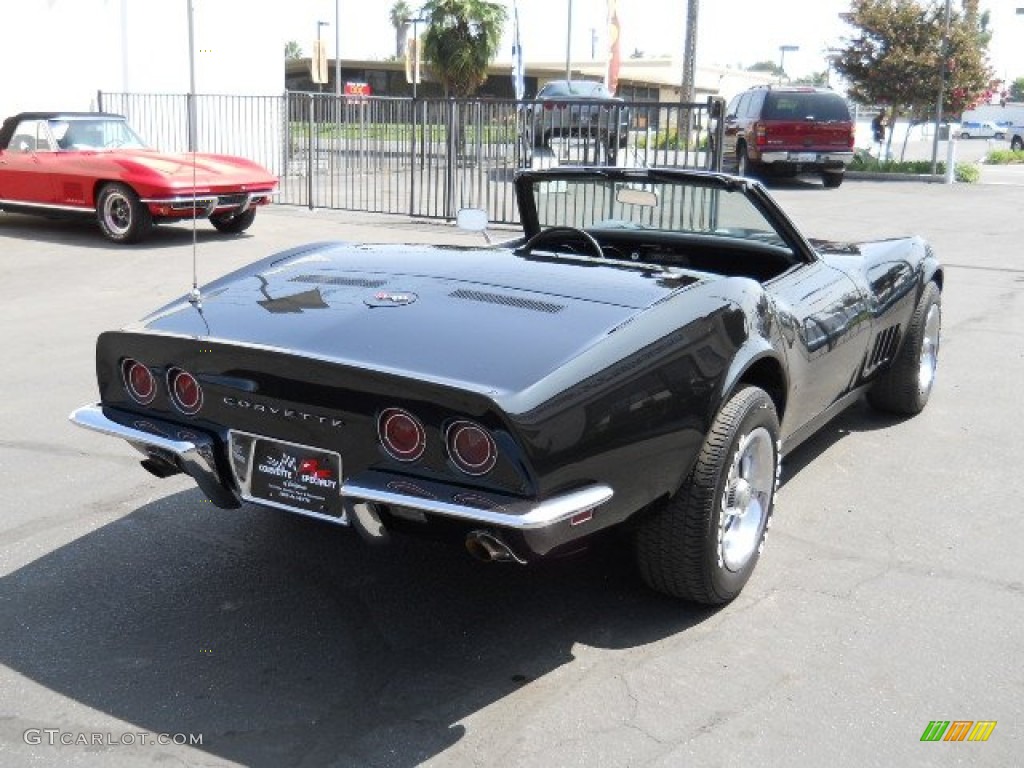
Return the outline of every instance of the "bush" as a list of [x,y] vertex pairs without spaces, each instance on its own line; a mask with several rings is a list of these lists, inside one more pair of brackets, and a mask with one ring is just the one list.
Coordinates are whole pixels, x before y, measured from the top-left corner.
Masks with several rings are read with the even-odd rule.
[[986,164],[1000,165],[1015,164],[1024,164],[1024,151],[1002,150],[994,150],[988,154],[985,160]]
[[[673,129],[667,132],[661,130],[649,138],[653,140],[649,142],[648,134],[640,134],[636,140],[636,145],[639,150],[649,148],[659,150],[683,150],[684,146],[676,130]],[[708,139],[706,134],[701,136],[698,145],[694,149],[707,150]],[[691,145],[697,134],[696,128],[691,135]]]
[[[886,173],[916,175],[931,175],[931,162],[927,160],[911,161],[890,161],[884,162],[879,160],[865,151],[859,150],[848,167],[850,171],[863,171],[875,173]],[[976,183],[980,177],[980,172],[976,165],[969,163],[957,163],[954,168],[954,174],[956,181],[963,183]],[[936,174],[940,176],[944,175],[946,171],[946,163],[939,161],[936,167]],[[1023,155],[1024,153],[1012,153]]]
[[976,183],[980,177],[980,170],[975,164],[963,163],[957,163],[954,168],[954,174],[956,182],[965,183]]

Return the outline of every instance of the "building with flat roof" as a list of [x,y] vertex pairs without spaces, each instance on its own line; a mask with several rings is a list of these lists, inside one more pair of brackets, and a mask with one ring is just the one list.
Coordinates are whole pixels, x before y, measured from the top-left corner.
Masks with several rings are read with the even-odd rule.
[[[678,59],[672,57],[625,59],[620,67],[618,95],[629,101],[679,102],[682,66]],[[412,96],[412,85],[406,82],[404,61],[353,60],[341,59],[340,66],[342,83],[367,83],[372,96]],[[764,72],[755,72],[725,67],[703,67],[697,66],[695,81],[696,101],[702,101],[709,96],[719,96],[726,99],[750,87],[774,82],[774,77]],[[566,78],[565,62],[528,62],[525,71],[526,98],[532,98],[546,82]],[[505,99],[514,99],[510,64],[505,63],[491,65],[487,80],[476,96]],[[320,87],[312,82],[309,57],[287,61],[285,65],[285,84],[289,91],[318,91]],[[571,67],[572,79],[601,80],[604,76],[604,62],[585,62]],[[425,64],[417,93],[420,97],[437,98],[443,96],[440,85],[430,79],[429,64]],[[324,92],[334,92],[335,61],[328,60],[329,82],[321,86]]]

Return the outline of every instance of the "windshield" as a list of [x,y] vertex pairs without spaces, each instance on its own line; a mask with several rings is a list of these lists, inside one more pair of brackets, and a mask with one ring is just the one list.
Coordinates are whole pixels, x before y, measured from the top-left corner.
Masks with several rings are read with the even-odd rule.
[[65,118],[48,120],[48,125],[60,150],[96,150],[120,148],[146,148],[146,144],[128,125],[123,119],[113,118]]
[[546,84],[538,94],[538,98],[558,98],[573,99],[596,98],[610,98],[611,94],[605,88],[602,83],[594,81],[554,81]]
[[614,230],[641,230],[655,232],[720,236],[786,247],[786,243],[772,223],[740,188],[724,188],[719,184],[706,184],[698,180],[646,180],[596,179],[591,177],[576,179],[554,178],[533,181],[532,190],[540,227],[569,226],[596,232]]

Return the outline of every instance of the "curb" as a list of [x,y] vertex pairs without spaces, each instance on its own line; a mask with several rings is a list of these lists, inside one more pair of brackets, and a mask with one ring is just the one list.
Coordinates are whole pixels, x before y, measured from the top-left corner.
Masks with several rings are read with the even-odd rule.
[[846,170],[845,175],[846,179],[853,180],[876,181],[909,182],[932,183],[945,183],[945,174],[921,174],[891,173],[864,171],[854,171]]

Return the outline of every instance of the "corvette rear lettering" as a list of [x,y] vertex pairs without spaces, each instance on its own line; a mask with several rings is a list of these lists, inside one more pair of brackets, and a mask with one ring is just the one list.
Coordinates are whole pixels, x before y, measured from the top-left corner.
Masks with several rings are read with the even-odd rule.
[[230,407],[244,409],[260,413],[265,413],[291,419],[300,419],[304,421],[312,420],[324,425],[335,428],[344,426],[344,421],[334,417],[320,415],[292,409],[285,409],[224,395],[221,402]]

